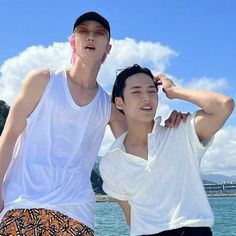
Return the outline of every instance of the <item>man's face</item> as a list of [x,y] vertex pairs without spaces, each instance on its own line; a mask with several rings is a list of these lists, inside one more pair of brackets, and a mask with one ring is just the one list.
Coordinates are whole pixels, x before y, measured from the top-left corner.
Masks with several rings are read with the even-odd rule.
[[95,21],[85,21],[81,23],[81,24],[77,26],[74,32],[75,38],[75,43],[77,51],[77,55],[83,59],[84,58],[91,60],[96,60],[100,59],[103,63],[103,57],[106,57],[107,53],[109,53],[111,46],[109,43],[109,35],[107,30],[99,23]]
[[155,116],[158,100],[157,91],[153,81],[150,76],[143,73],[138,73],[127,78],[126,82],[126,86],[124,90],[124,101],[121,97],[117,98],[117,102],[121,105],[127,119],[136,120],[144,122],[149,122],[153,120]]

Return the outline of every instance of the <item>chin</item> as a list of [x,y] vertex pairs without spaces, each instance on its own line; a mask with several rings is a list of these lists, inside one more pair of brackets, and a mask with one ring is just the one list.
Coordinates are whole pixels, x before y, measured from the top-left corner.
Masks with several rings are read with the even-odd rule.
[[140,119],[140,121],[145,122],[153,122],[154,118],[154,116],[147,116],[143,117],[139,117]]

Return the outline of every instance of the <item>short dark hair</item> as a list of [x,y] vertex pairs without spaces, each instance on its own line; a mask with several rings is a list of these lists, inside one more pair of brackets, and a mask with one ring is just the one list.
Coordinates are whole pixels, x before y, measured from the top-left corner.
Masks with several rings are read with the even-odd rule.
[[[116,78],[115,82],[113,86],[112,97],[112,102],[115,103],[115,98],[118,97],[122,97],[124,100],[124,96],[123,95],[126,84],[126,82],[127,78],[135,74],[139,73],[143,73],[151,77],[152,81],[154,77],[152,73],[148,68],[139,66],[138,64],[133,64],[135,65],[126,68],[119,73]],[[157,87],[155,83],[154,83],[156,87]]]
[[75,22],[73,28],[73,33],[75,29],[75,28],[83,22],[87,20],[90,20],[95,21],[99,23],[107,30],[109,34],[109,39],[111,35],[110,28],[110,26],[108,20],[103,17],[103,16],[96,12],[92,12],[94,11],[90,12],[87,12],[78,17]]

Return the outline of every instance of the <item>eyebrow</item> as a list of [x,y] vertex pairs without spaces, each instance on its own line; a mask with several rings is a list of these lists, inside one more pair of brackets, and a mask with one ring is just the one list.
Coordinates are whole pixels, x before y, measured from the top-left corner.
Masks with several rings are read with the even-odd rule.
[[[105,29],[106,31],[106,28],[104,26],[100,25],[95,25],[95,28],[101,29]],[[83,27],[89,27],[89,24],[84,23],[80,23],[82,24],[78,25],[78,27],[82,26]]]
[[[134,86],[129,89],[139,89],[143,87],[144,86]],[[148,88],[157,88],[153,85],[149,85],[151,86],[148,86]]]

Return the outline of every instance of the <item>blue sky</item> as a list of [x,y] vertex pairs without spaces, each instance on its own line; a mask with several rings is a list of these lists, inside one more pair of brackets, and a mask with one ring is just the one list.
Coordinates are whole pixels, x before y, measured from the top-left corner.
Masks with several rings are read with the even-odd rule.
[[49,1],[43,0],[39,1],[21,0],[1,0],[0,5],[1,12],[0,17],[0,34],[0,63],[6,59],[15,55],[29,46],[41,44],[47,46],[51,44],[55,41],[65,41],[67,37],[71,32],[74,21],[76,17],[85,11],[94,10],[103,14],[109,19],[112,29],[112,37],[116,39],[122,39],[125,37],[130,37],[140,41],[157,41],[174,49],[179,53],[179,57],[174,59],[168,71],[182,77],[188,78],[201,76],[202,74],[214,77],[223,76],[232,81],[236,74],[235,66],[236,48],[236,29],[235,25],[236,19],[236,2],[233,0],[201,0],[197,1],[179,0],[128,0],[111,1],[99,0],[74,0]]
[[[105,63],[100,74],[101,83],[107,90],[111,90],[116,68],[124,67],[137,62],[145,66],[149,66],[154,71],[163,71],[172,77],[177,85],[210,89],[230,95],[236,100],[235,70],[236,64],[236,29],[235,25],[236,19],[236,0],[200,0],[196,1],[182,0],[109,0],[63,0],[59,1],[51,0],[32,1],[26,0],[0,0],[0,99],[11,103],[20,88],[20,84],[27,72],[34,67],[49,66],[58,66],[65,65],[66,58],[71,57],[67,40],[71,33],[74,21],[78,16],[86,11],[94,10],[102,14],[110,21],[111,27],[113,48],[110,56]],[[216,138],[215,143],[225,147],[219,150],[214,146],[209,155],[209,162],[205,162],[205,172],[236,174],[236,164],[232,168],[232,163],[236,163],[236,137],[234,133],[236,129],[236,116],[235,111],[222,130]],[[162,113],[166,114],[173,109],[188,111],[192,111],[195,107],[183,102],[175,101],[170,102],[163,98]],[[220,164],[214,160],[213,153],[218,153],[218,162],[222,153],[228,153],[229,148],[231,151],[230,158],[225,165]],[[106,148],[109,138],[105,138],[102,150]]]

